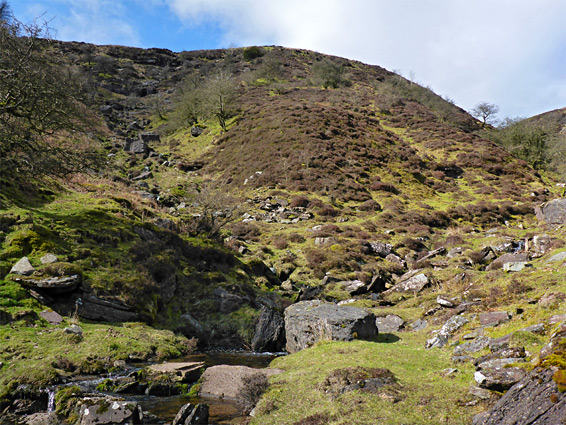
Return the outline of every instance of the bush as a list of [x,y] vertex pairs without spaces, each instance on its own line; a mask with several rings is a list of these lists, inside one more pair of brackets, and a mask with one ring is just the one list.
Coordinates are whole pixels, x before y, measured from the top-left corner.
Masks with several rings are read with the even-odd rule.
[[264,54],[264,50],[257,46],[250,46],[252,47],[245,48],[243,52],[243,56],[244,60],[248,61],[248,62],[252,60],[263,56]]

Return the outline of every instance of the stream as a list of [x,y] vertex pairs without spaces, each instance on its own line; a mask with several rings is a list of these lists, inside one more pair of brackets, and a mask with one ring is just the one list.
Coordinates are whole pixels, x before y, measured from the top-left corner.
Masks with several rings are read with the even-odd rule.
[[[237,402],[233,400],[197,396],[191,397],[178,395],[166,397],[145,395],[130,395],[120,394],[119,396],[129,400],[136,401],[143,409],[156,417],[160,424],[171,423],[182,406],[187,403],[205,403],[209,405],[209,425],[219,425],[238,424],[245,418]],[[267,367],[273,359],[287,353],[266,353],[231,351],[213,351],[194,354],[171,360],[168,362],[204,362],[206,367],[223,364],[230,365],[241,365],[260,369]],[[74,380],[68,384],[80,386],[86,392],[97,392],[96,386],[110,376],[92,376]],[[49,394],[50,412],[52,409],[52,392],[54,395],[54,388]],[[131,369],[126,373],[131,373]],[[146,365],[138,365],[142,367]]]

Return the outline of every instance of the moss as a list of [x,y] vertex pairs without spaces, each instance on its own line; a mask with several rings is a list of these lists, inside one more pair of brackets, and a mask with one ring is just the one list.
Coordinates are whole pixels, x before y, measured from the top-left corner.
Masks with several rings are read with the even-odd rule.
[[82,394],[82,390],[78,386],[62,387],[55,395],[55,409],[56,413],[65,417],[68,417],[70,413],[74,410],[78,401],[78,397]]
[[554,373],[552,378],[553,380],[557,385],[558,390],[563,393],[566,392],[566,369],[560,369]]

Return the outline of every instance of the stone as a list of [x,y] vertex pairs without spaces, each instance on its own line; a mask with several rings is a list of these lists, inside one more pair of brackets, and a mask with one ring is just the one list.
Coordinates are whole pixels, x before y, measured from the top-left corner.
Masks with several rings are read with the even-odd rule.
[[552,325],[565,321],[566,321],[566,314],[560,314],[558,315],[554,315],[549,318],[548,321],[549,324]]
[[455,307],[460,303],[455,299],[450,299],[441,295],[439,295],[436,300],[437,304],[438,304],[444,307],[451,308]]
[[480,387],[490,390],[502,392],[507,390],[525,377],[526,373],[524,369],[516,367],[508,367],[502,368],[484,369],[480,371],[476,371],[474,374],[474,378]]
[[263,374],[267,377],[285,372],[279,369],[257,369],[245,366],[221,365],[216,365],[206,369],[202,376],[201,380],[200,395],[202,396],[217,397],[231,399],[237,399],[244,383],[243,379],[259,373]]
[[539,368],[525,376],[507,391],[503,396],[489,411],[482,415],[474,418],[473,425],[557,425],[563,423],[566,416],[566,393],[561,393],[552,378],[555,370],[551,368],[543,370]]
[[538,235],[533,237],[533,248],[536,254],[540,256],[540,255],[544,255],[547,251],[552,241],[552,239],[549,235],[545,234],[541,235]]
[[400,316],[390,314],[384,317],[376,317],[376,325],[380,334],[394,332],[398,332],[403,325],[404,321]]
[[502,323],[504,323],[510,320],[509,312],[503,311],[495,311],[497,312],[492,312],[480,313],[479,318],[481,326],[487,327],[491,327],[496,326]]
[[489,344],[490,350],[495,351],[506,348],[508,346],[512,336],[512,332],[510,334],[497,338],[492,339]]
[[78,310],[79,316],[91,320],[113,322],[118,322],[139,321],[139,316],[128,306],[119,302],[106,300],[92,295],[85,294],[83,297],[77,300]]
[[542,322],[538,324],[533,325],[520,329],[520,331],[528,332],[541,335],[544,335],[546,331],[545,326]]
[[529,259],[528,253],[506,253],[499,257],[486,267],[486,271],[495,270],[504,268],[506,263],[517,263],[524,262],[526,263]]
[[468,393],[473,396],[481,399],[484,400],[490,399],[492,396],[492,392],[486,389],[476,386],[470,386]]
[[134,177],[133,176],[132,180],[137,181],[153,178],[153,175],[151,171],[145,171]]
[[143,416],[141,409],[135,401],[127,401],[107,396],[102,397],[89,397],[83,398],[80,402],[79,420],[76,422],[80,425],[140,424],[142,420]]
[[200,136],[203,132],[204,130],[202,127],[194,126],[192,127],[191,128],[191,136],[196,137]]
[[46,291],[52,294],[59,294],[73,292],[77,287],[81,281],[80,275],[71,275],[73,276],[50,277],[46,278],[24,277],[13,277],[13,280],[28,288]]
[[426,329],[427,325],[428,327],[428,323],[426,320],[422,319],[418,319],[410,325],[413,331],[418,331]]
[[154,142],[160,142],[160,137],[157,133],[153,133],[149,132],[147,133],[142,133],[140,134],[140,138],[143,142],[147,143]]
[[128,141],[127,139],[124,147],[124,151],[136,154],[146,154],[148,151],[148,147],[146,142],[142,140],[133,140],[129,139]]
[[565,251],[554,255],[547,260],[546,261],[545,263],[557,262],[561,262],[565,260],[566,258],[566,251]]
[[538,301],[538,305],[545,308],[553,308],[558,307],[558,305],[566,299],[566,294],[559,292],[554,292],[552,293],[545,293]]
[[23,419],[22,425],[60,425],[61,421],[60,420],[55,412],[40,412],[29,415],[26,415]]
[[41,265],[42,264],[51,264],[55,263],[59,261],[57,256],[51,253],[48,253],[40,258]]
[[490,343],[491,338],[484,336],[480,336],[473,341],[467,342],[457,346],[454,350],[454,355],[461,355],[465,353],[474,353],[480,351],[485,348],[489,346],[489,341]]
[[518,272],[524,269],[528,264],[527,262],[508,262],[503,264],[503,270],[507,272]]
[[199,321],[194,318],[193,316],[188,313],[186,313],[182,315],[181,314],[180,319],[181,324],[178,329],[178,330],[188,337],[192,337],[201,338],[204,336],[204,330],[202,326]]
[[351,306],[338,306],[334,304],[314,300],[312,301],[303,301],[290,306],[285,311],[285,318],[286,348],[289,353],[293,353],[308,347],[321,340],[350,341],[357,338],[362,339],[370,339],[377,336],[376,318],[374,314],[363,309]]
[[392,254],[393,248],[392,244],[377,242],[370,242],[371,251],[383,258],[385,258],[389,255]]
[[463,254],[463,248],[461,247],[455,247],[451,249],[450,249],[447,254],[446,256],[450,259]]
[[216,307],[219,312],[224,314],[228,314],[239,309],[244,303],[244,299],[240,296],[229,292],[223,288],[217,287],[213,292],[214,300]]
[[547,223],[557,225],[564,224],[566,221],[566,198],[559,198],[546,203],[537,211],[537,216],[540,220],[540,218]]
[[440,348],[447,344],[450,337],[458,330],[467,323],[469,322],[468,319],[463,316],[459,315],[455,315],[448,320],[443,326],[437,334],[426,342],[425,348],[432,348],[436,347]]
[[209,416],[209,409],[208,405],[204,404],[196,404],[188,403],[181,407],[181,408],[174,419],[171,425],[207,425]]
[[474,360],[474,364],[477,368],[481,364],[487,362],[498,359],[505,359],[509,358],[518,359],[523,359],[526,357],[526,353],[524,347],[514,347],[510,348],[502,348],[497,350],[493,352],[477,358]]
[[30,275],[37,270],[31,265],[31,264],[28,258],[26,257],[22,257],[11,269],[9,273],[13,274],[17,274],[26,276]]
[[165,363],[147,366],[144,370],[147,374],[148,381],[154,380],[158,377],[165,378],[169,382],[178,382],[187,383],[196,382],[200,377],[203,371],[205,365],[204,362],[167,362]]
[[259,320],[256,325],[254,335],[251,344],[251,349],[254,351],[272,351],[276,352],[281,351],[285,348],[285,321],[282,313],[274,308],[263,306],[260,312]]
[[351,295],[359,295],[364,293],[367,292],[367,288],[366,284],[359,280],[354,280],[350,281],[345,281],[337,282],[337,285],[341,285],[342,289],[349,293]]
[[504,357],[506,358],[496,358],[488,360],[478,363],[476,367],[478,370],[501,369],[506,367],[512,364],[524,362],[524,358]]
[[40,311],[39,316],[46,320],[47,322],[54,325],[58,325],[62,323],[63,319],[61,315],[54,311],[49,311],[45,310],[41,312]]
[[73,325],[70,326],[65,328],[64,331],[65,333],[72,334],[79,336],[81,336],[83,335],[83,331],[81,327],[73,324]]
[[403,281],[401,281],[395,285],[390,289],[383,293],[386,294],[397,292],[406,292],[417,293],[423,290],[430,282],[428,278],[424,273],[420,273],[415,276]]

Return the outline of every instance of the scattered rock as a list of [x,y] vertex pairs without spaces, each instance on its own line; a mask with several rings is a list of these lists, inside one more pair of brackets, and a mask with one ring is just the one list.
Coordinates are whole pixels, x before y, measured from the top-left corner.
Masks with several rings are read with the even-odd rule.
[[475,341],[467,342],[457,346],[454,350],[454,355],[461,355],[465,353],[474,353],[480,351],[485,348],[489,346],[489,341],[490,343],[491,338],[485,336],[481,336],[474,340]]
[[417,293],[423,290],[430,282],[429,278],[423,273],[421,273],[406,280],[402,280],[390,289],[384,292],[384,296],[390,293],[399,292],[406,292]]
[[487,400],[491,398],[493,394],[492,392],[486,389],[476,386],[470,386],[468,393],[472,395],[483,400]]
[[124,147],[124,151],[136,154],[146,154],[148,151],[148,147],[146,142],[142,140],[137,140],[127,139]]
[[51,253],[48,253],[40,258],[41,265],[42,264],[51,264],[55,263],[59,261],[57,256]]
[[538,303],[541,307],[548,308],[553,308],[558,306],[562,302],[566,299],[566,294],[559,292],[555,292],[551,293],[546,293],[539,299]]
[[495,311],[497,312],[492,312],[480,313],[479,318],[481,326],[487,327],[491,327],[496,326],[502,323],[504,323],[510,320],[509,312],[503,311]]
[[528,332],[541,335],[544,335],[546,331],[545,326],[543,323],[538,323],[540,324],[537,324],[520,329],[520,331]]
[[393,246],[391,244],[378,242],[370,242],[371,251],[383,258],[385,258],[391,254],[393,250]]
[[446,256],[450,259],[463,254],[463,248],[461,247],[455,247],[451,249],[450,249],[447,254]]
[[455,307],[459,305],[459,301],[457,299],[453,298],[452,299],[439,295],[436,300],[437,304],[438,304],[444,307],[451,308]]
[[204,396],[219,397],[231,399],[236,399],[242,388],[244,383],[242,378],[261,373],[268,377],[283,372],[283,370],[277,369],[257,369],[245,366],[217,365],[206,369],[202,376],[201,383],[200,394]]
[[495,270],[505,268],[505,263],[526,263],[529,259],[528,253],[506,253],[499,257],[486,267],[486,271]]
[[536,256],[540,256],[545,254],[550,246],[552,239],[549,235],[545,234],[541,235],[538,235],[533,237],[533,247]]
[[427,340],[425,347],[428,348],[432,348],[436,347],[440,348],[447,344],[449,338],[459,329],[467,323],[468,323],[468,319],[463,316],[459,315],[455,315],[446,322],[441,329],[434,337]]
[[28,258],[26,257],[22,257],[11,269],[9,273],[13,274],[17,274],[26,276],[30,275],[37,270],[31,265],[31,264]]
[[524,369],[516,367],[508,367],[504,368],[500,368],[484,369],[480,371],[475,371],[474,378],[480,387],[494,391],[502,392],[507,390],[515,384],[525,377],[526,373]]
[[45,310],[41,312],[40,311],[39,316],[46,320],[47,322],[54,325],[58,325],[62,323],[63,319],[61,315],[54,311],[49,311]]
[[376,325],[380,334],[386,333],[397,332],[404,325],[404,320],[400,317],[396,315],[388,315],[385,317],[376,317]]
[[321,340],[330,340],[349,341],[356,338],[363,339],[374,338],[377,334],[377,328],[375,324],[376,316],[362,309],[351,306],[338,306],[334,304],[315,300],[296,303],[285,310],[285,329],[287,341],[286,346],[288,352],[293,353],[308,347]]
[[198,126],[194,126],[192,127],[191,128],[191,136],[196,137],[200,136],[203,132],[204,130],[202,127]]

